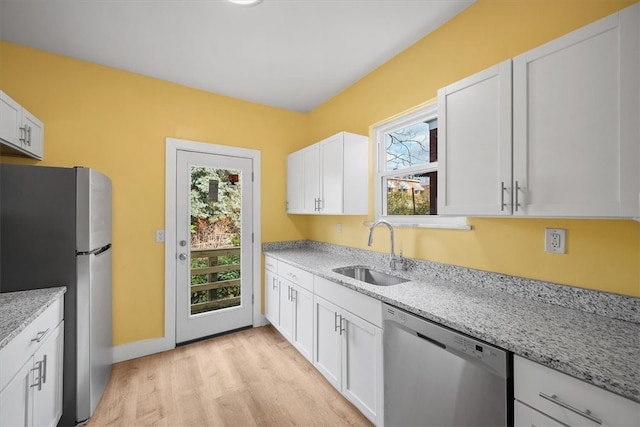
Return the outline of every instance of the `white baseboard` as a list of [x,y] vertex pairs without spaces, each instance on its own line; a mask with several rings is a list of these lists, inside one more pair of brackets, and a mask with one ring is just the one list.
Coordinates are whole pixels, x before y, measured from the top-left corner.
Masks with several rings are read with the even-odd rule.
[[[165,351],[171,350],[175,348],[174,338],[162,337],[160,338],[149,339],[121,345],[114,347],[113,352],[113,363],[116,363],[141,357]],[[253,323],[253,327],[258,327],[267,325],[269,323],[264,315],[260,315],[257,320]]]
[[129,343],[113,347],[113,355],[114,363],[116,363],[141,357],[169,350],[175,348],[175,343],[166,337],[162,337]]

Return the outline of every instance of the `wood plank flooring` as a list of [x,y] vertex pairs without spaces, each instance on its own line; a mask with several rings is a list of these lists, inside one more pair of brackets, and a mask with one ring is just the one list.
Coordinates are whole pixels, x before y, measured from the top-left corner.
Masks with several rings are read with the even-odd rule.
[[110,426],[314,426],[372,426],[370,422],[329,384],[320,373],[271,326],[246,330],[180,347],[174,350],[119,363],[114,366],[106,391],[93,416],[85,426],[91,427]]

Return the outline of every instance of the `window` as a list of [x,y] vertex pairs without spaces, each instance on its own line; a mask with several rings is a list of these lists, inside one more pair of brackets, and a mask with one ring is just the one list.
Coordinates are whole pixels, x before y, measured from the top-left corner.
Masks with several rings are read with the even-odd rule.
[[465,217],[441,217],[437,215],[438,181],[438,160],[437,145],[438,129],[437,103],[433,102],[374,126],[373,131],[376,156],[375,191],[375,219],[384,218],[395,224],[458,228],[468,228]]

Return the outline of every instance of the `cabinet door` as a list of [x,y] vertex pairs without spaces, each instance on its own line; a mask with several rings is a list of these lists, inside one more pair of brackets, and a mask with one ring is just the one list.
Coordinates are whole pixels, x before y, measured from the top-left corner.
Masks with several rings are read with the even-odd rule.
[[336,389],[341,390],[341,337],[340,333],[341,323],[340,311],[338,307],[331,303],[319,297],[314,296],[314,322],[313,363],[316,368]]
[[62,322],[43,343],[39,349],[34,355],[34,363],[40,363],[40,383],[38,387],[34,387],[33,400],[33,425],[38,427],[42,426],[55,427],[60,419],[62,412],[62,389],[63,357],[63,333],[64,323]]
[[280,291],[279,293],[280,285],[277,276],[272,272],[266,269],[265,274],[265,316],[274,327],[278,328],[280,323]]
[[22,135],[20,130],[22,117],[22,107],[10,97],[0,90],[0,138],[16,147],[23,147],[20,139]]
[[514,415],[514,427],[562,427],[566,425],[561,423],[531,408],[516,400],[514,403],[515,414]]
[[292,342],[293,322],[293,310],[291,297],[292,291],[292,286],[288,281],[279,277],[279,321],[278,329],[288,342]]
[[293,324],[292,343],[300,352],[303,356],[313,363],[313,354],[312,350],[313,346],[313,294],[307,290],[297,286],[292,286],[293,314]]
[[303,205],[302,210],[306,213],[318,213],[318,200],[320,197],[320,149],[318,144],[315,144],[302,150],[303,186]]
[[320,174],[321,180],[321,195],[319,205],[319,212],[326,214],[339,214],[343,213],[344,188],[345,183],[343,173],[344,168],[343,157],[343,134],[341,133],[330,138],[320,142],[321,170]]
[[33,375],[33,357],[29,357],[26,362],[11,381],[7,385],[0,394],[0,426],[23,427],[34,425],[32,417],[33,411],[32,407],[33,401],[32,395],[33,395],[32,381]]
[[438,175],[438,213],[442,215],[511,215],[511,150],[512,146],[511,99],[511,61],[507,60],[495,66],[443,88],[438,91]]
[[26,130],[25,139],[25,143],[23,144],[23,148],[34,156],[39,159],[43,159],[44,139],[43,141],[44,131],[44,123],[38,119],[29,112],[23,109],[22,114],[22,123]]
[[375,326],[348,312],[342,312],[345,320],[345,330],[343,334],[342,351],[342,392],[364,415],[376,424],[382,421],[381,411],[383,404],[382,378],[383,374],[382,365],[382,329]]
[[303,195],[303,176],[302,151],[298,151],[287,156],[287,164],[286,189],[287,193],[286,208],[288,213],[302,213],[303,203],[302,199]]
[[640,157],[638,118],[640,114],[639,51],[640,5],[635,5],[514,58],[514,181],[518,183],[517,199],[519,204],[513,212],[518,215],[555,216],[632,217],[638,215],[638,192],[640,184],[638,161]]

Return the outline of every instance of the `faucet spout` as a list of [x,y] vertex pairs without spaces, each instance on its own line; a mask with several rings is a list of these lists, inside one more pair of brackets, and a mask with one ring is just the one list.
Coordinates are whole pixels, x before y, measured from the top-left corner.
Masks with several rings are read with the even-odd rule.
[[373,231],[375,227],[381,224],[385,225],[389,228],[390,234],[390,252],[392,269],[394,265],[394,261],[396,257],[394,247],[394,230],[392,225],[388,221],[384,220],[378,220],[373,223],[370,227],[369,235],[368,240],[368,246],[371,246],[373,242]]

